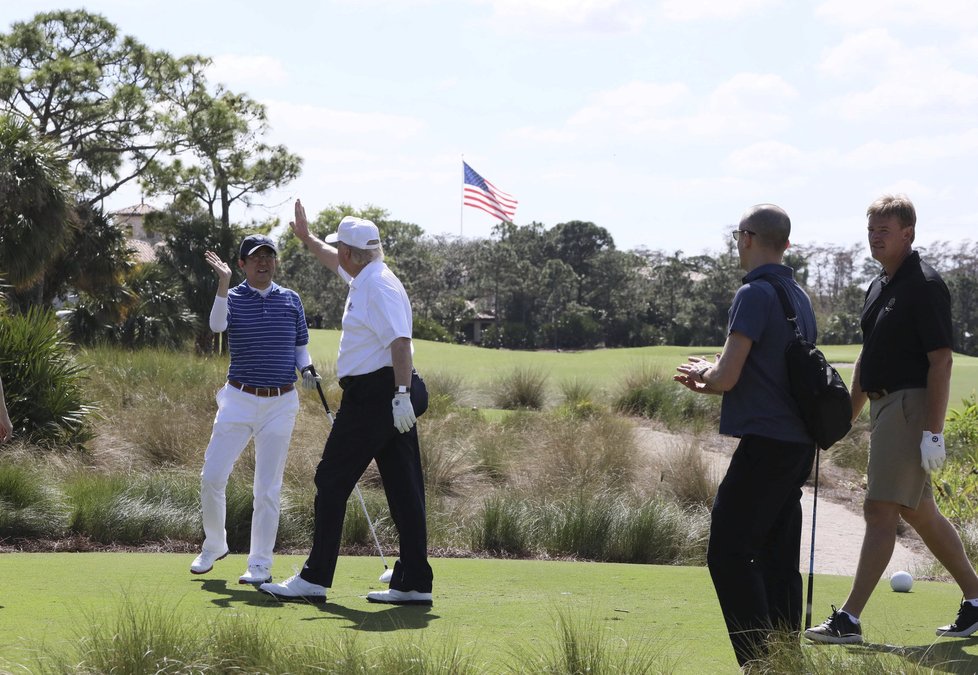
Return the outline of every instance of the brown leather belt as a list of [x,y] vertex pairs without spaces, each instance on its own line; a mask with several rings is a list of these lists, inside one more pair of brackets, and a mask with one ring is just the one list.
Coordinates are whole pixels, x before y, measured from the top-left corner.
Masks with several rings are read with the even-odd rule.
[[228,380],[229,385],[246,393],[261,397],[272,397],[287,393],[294,389],[294,384],[290,384],[280,387],[256,387],[248,385],[232,380]]

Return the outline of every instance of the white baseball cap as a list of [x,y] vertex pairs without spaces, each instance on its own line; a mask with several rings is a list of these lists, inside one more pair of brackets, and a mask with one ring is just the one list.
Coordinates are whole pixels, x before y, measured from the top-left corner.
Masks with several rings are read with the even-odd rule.
[[354,248],[366,250],[375,249],[381,247],[378,227],[372,221],[351,216],[346,216],[340,221],[337,231],[326,236],[325,242],[330,244],[341,242]]

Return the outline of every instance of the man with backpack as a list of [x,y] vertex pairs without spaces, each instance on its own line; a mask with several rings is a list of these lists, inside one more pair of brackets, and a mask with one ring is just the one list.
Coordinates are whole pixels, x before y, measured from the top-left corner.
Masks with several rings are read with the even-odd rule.
[[861,318],[863,345],[855,365],[852,386],[852,420],[856,419],[869,399],[871,432],[867,490],[864,508],[866,528],[852,589],[844,604],[821,624],[804,632],[806,637],[816,642],[843,644],[863,642],[860,615],[891,558],[900,518],[910,524],[959,585],[964,597],[955,622],[935,629],[938,636],[967,637],[978,631],[978,577],[966,554],[958,533],[936,507],[929,473],[940,468],[945,458],[943,428],[949,396],[952,361],[952,331],[950,294],[940,275],[913,250],[916,216],[913,204],[905,195],[884,195],[868,207],[868,241],[872,257],[882,265],[881,274],[869,285]]
[[766,656],[773,633],[797,634],[801,630],[802,580],[799,571],[802,515],[801,490],[811,471],[817,449],[791,393],[785,350],[796,334],[786,317],[774,283],[781,285],[793,307],[798,327],[804,339],[814,343],[816,335],[815,317],[809,297],[793,278],[793,271],[782,263],[790,232],[790,218],[780,207],[764,203],[747,210],[734,233],[741,265],[747,272],[730,308],[727,340],[715,363],[695,357],[679,367],[674,379],[696,393],[722,394],[719,433],[741,438],[713,504],[707,562],[737,660],[742,667]]

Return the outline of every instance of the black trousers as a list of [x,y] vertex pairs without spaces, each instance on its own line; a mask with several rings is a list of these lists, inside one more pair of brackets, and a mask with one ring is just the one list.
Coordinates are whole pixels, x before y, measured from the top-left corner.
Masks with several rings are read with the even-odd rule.
[[[399,534],[400,558],[393,571],[390,587],[395,590],[432,592],[433,573],[427,559],[427,538],[424,484],[416,424],[409,432],[401,434],[394,426],[391,405],[394,389],[394,369],[387,367],[369,374],[340,380],[343,391],[342,401],[316,471],[315,528],[312,549],[300,575],[306,581],[328,587],[332,585],[340,546],[347,501],[371,460],[375,460],[382,480],[392,519]],[[411,397],[416,416],[420,416],[427,408],[427,391],[421,378],[413,374]]]
[[755,436],[746,436],[741,439],[719,488],[713,507],[707,562],[735,654],[740,665],[765,656],[767,638],[773,629],[797,633],[801,627],[802,605],[802,578],[799,570],[802,515],[800,500],[803,486],[811,471],[815,454],[815,445],[791,443]]

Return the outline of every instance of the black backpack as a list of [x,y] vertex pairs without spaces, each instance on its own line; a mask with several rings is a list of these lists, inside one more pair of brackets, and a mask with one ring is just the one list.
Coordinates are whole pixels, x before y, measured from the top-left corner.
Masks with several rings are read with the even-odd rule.
[[787,368],[791,393],[797,404],[806,428],[820,449],[827,449],[846,435],[851,428],[852,405],[849,391],[836,369],[828,363],[820,350],[803,336],[798,325],[796,313],[780,280],[773,275],[762,275],[776,290],[786,318],[794,331],[794,337],[790,340],[786,349]]

